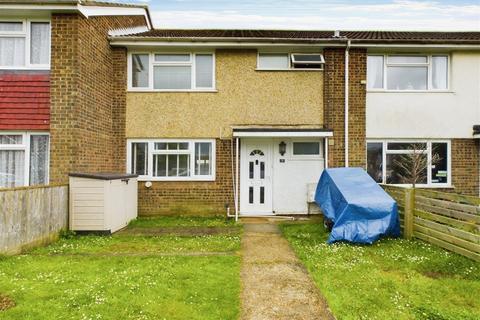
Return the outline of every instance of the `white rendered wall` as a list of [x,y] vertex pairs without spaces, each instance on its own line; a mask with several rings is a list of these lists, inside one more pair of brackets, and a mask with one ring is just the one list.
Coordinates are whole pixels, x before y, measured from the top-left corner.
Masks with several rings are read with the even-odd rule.
[[[317,184],[324,167],[324,156],[323,139],[303,139],[299,138],[294,140],[289,139],[275,139],[273,143],[273,198],[273,210],[278,214],[306,214],[308,211],[307,203],[308,197],[308,185],[312,183]],[[321,141],[321,152],[322,157],[315,157],[308,159],[303,159],[292,157],[292,141]],[[287,143],[287,153],[282,157],[278,152],[278,145],[282,140]],[[279,160],[284,158],[285,162]]]
[[366,121],[366,132],[367,138],[472,138],[472,128],[474,124],[480,124],[480,52],[453,52],[450,57],[451,78],[449,92],[367,92]]

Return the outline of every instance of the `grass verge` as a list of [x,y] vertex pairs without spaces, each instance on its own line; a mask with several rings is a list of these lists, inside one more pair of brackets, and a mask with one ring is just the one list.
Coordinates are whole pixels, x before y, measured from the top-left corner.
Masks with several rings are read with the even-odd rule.
[[192,252],[232,252],[240,249],[240,235],[211,235],[190,237],[168,236],[147,236],[116,235],[112,236],[80,236],[69,239],[62,239],[48,247],[44,247],[33,250],[30,254],[136,254],[182,254]]
[[133,227],[137,228],[142,227],[146,228],[161,227],[232,227],[236,225],[234,219],[228,219],[224,216],[207,216],[203,217],[189,216],[155,216],[151,217],[142,217],[135,220],[130,223],[128,227]]
[[305,264],[327,301],[335,316],[339,319],[433,319],[437,320],[462,319],[480,319],[480,301],[477,296],[480,291],[480,264],[458,255],[454,254],[420,241],[409,241],[401,239],[384,239],[370,246],[364,246],[341,243],[330,245],[326,244],[328,235],[322,224],[283,224],[280,229],[289,241],[298,256]]

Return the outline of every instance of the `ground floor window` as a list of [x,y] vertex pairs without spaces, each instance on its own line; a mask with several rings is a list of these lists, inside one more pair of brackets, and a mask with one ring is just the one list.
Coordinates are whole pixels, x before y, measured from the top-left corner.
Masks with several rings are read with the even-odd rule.
[[187,140],[133,139],[128,141],[128,163],[129,173],[138,174],[140,179],[145,180],[215,180],[215,140]]
[[32,132],[0,132],[0,187],[6,188],[23,186],[48,184],[49,156],[49,137],[48,133]]
[[396,184],[410,184],[414,177],[417,184],[423,186],[449,186],[451,182],[451,166],[450,141],[421,141],[371,140],[367,142],[367,171],[377,183]]

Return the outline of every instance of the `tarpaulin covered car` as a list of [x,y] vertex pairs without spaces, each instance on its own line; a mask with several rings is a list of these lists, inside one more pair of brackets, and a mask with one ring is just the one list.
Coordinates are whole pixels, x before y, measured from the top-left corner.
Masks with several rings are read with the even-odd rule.
[[389,236],[397,238],[400,234],[400,229],[397,205],[394,199],[387,194],[362,168],[331,168],[323,171],[316,189],[315,201],[321,208],[326,218],[333,223],[328,243],[339,241],[345,241],[370,244],[382,237]]

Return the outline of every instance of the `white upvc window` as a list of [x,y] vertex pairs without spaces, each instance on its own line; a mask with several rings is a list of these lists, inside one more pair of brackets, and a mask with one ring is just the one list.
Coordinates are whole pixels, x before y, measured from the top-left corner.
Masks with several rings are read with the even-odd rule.
[[287,152],[289,155],[291,160],[316,160],[323,159],[324,157],[323,145],[323,141],[318,140],[304,139],[296,139],[291,141],[291,143],[287,143]]
[[8,132],[0,131],[0,188],[6,188],[33,185],[41,185],[48,184],[49,180],[49,134],[45,132]]
[[372,54],[367,56],[367,88],[371,91],[445,91],[449,89],[449,56],[445,54],[433,54],[429,55],[397,54],[384,55],[378,54]]
[[277,53],[259,52],[257,58],[257,70],[275,71],[288,70],[323,70],[324,65],[325,63],[323,55],[320,53]]
[[129,53],[128,62],[128,88],[132,91],[215,91],[215,55],[209,52],[203,53],[175,53],[151,52],[143,53],[139,52]]
[[[374,180],[379,183],[398,185],[408,185],[404,180],[406,174],[404,165],[408,162],[408,155],[415,152],[424,157],[423,162],[425,165],[423,176],[423,181],[420,181],[416,184],[421,187],[451,187],[451,144],[449,140],[367,140],[367,171]],[[435,163],[431,159],[436,159]],[[412,147],[415,146],[416,150]]]
[[45,70],[50,68],[50,45],[51,41],[50,22],[47,20],[34,20],[30,19],[26,20],[12,19],[4,19],[0,18],[0,69],[11,69],[15,70],[22,69],[36,69]]
[[215,180],[215,140],[211,139],[197,139],[193,140],[171,139],[129,139],[127,149],[127,163],[128,173],[138,174],[140,180],[165,181],[186,181],[190,180],[203,181],[211,181]]

